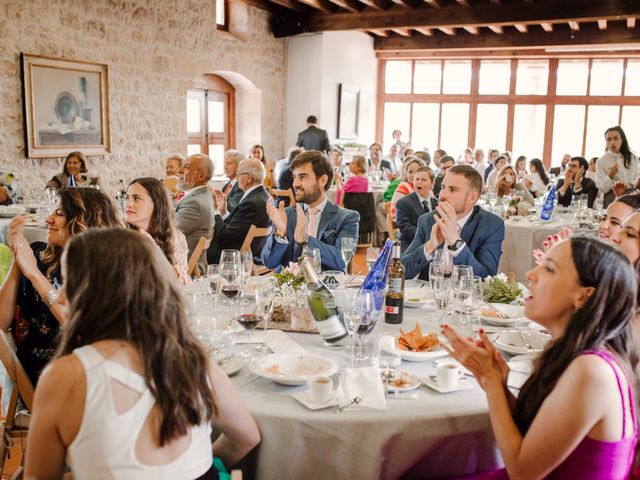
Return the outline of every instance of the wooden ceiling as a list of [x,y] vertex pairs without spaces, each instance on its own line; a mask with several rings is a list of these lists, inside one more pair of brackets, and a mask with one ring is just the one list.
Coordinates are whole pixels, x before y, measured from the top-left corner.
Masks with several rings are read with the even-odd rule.
[[375,48],[378,53],[400,53],[434,51],[460,52],[535,49],[551,47],[580,47],[591,48],[595,45],[608,45],[612,48],[624,48],[630,44],[640,45],[640,0],[243,0],[248,3],[272,11],[272,29],[277,36],[284,36],[305,32],[358,30],[373,35]]

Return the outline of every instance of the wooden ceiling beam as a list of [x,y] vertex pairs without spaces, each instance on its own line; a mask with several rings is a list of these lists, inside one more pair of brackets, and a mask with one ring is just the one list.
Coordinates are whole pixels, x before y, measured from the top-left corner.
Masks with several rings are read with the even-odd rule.
[[367,31],[377,36],[382,37],[388,37],[389,35],[386,30],[374,29],[370,30]]
[[454,29],[445,27],[441,27],[438,29],[447,35],[451,36],[455,36],[456,35],[456,31]]
[[506,32],[501,35],[476,35],[436,36],[429,37],[423,36],[415,36],[410,39],[400,38],[376,39],[374,45],[375,51],[405,51],[414,50],[418,51],[437,50],[443,51],[468,50],[533,49],[542,49],[555,46],[583,46],[587,48],[596,44],[621,44],[632,43],[636,44],[640,42],[640,30],[611,26],[605,31],[601,31],[596,28],[589,28],[585,27],[578,31],[562,30],[557,30],[551,33],[530,30],[526,36],[516,32]]
[[414,30],[426,36],[433,36],[433,30],[428,28],[416,27]]
[[552,23],[548,23],[544,22],[540,24],[544,31],[547,32],[552,32],[553,30],[553,25]]
[[376,10],[381,11],[386,11],[394,4],[389,0],[361,0],[364,4]]
[[411,31],[407,28],[394,28],[396,29],[392,29],[392,31],[401,36],[406,37],[411,37]]
[[443,0],[424,0],[427,4],[434,8],[442,8],[443,6]]
[[580,26],[579,22],[575,21],[569,21],[568,23],[571,30],[574,31],[578,31],[580,30]]
[[243,0],[246,4],[268,11],[272,13],[277,14],[282,13],[282,8],[278,5],[270,1],[266,0]]
[[[636,0],[618,0],[614,2],[585,2],[581,0],[542,0],[522,8],[522,4],[511,3],[502,5],[498,9],[493,5],[480,5],[469,8],[455,4],[441,8],[419,8],[409,11],[402,10],[381,12],[375,11],[356,13],[339,13],[331,15],[313,14],[305,17],[305,27],[308,32],[322,31],[353,30],[365,28],[381,28],[388,29],[396,27],[461,28],[465,26],[486,27],[492,26],[508,26],[516,23],[528,25],[545,23],[594,22],[598,20],[623,20],[627,18],[640,16],[640,2]],[[442,5],[438,0],[425,0],[432,6],[434,1]],[[304,0],[308,2],[317,2],[321,0]]]
[[488,25],[488,28],[497,34],[501,34],[503,33],[503,29],[502,26],[496,25]]
[[469,26],[465,26],[464,29],[471,34],[475,35],[479,34],[479,28],[477,27]]
[[365,6],[365,5],[356,0],[329,0],[329,1],[342,8],[351,12],[357,13],[361,11]]
[[607,20],[598,20],[597,25],[598,23],[598,28],[601,30],[606,30],[607,28]]
[[635,28],[636,24],[636,18],[632,17],[633,18],[627,18],[627,28]]
[[308,13],[315,12],[313,8],[297,0],[270,0],[275,4],[295,12],[306,14]]
[[328,0],[298,0],[301,2],[309,6],[326,13],[334,13],[337,9],[337,5]]
[[467,1],[469,0],[456,0],[458,4],[464,7],[469,7],[472,5]]
[[415,5],[412,0],[392,0],[393,3],[402,7],[406,9],[412,9],[416,6]]
[[514,24],[515,28],[521,33],[527,33],[528,29],[528,26],[524,24]]

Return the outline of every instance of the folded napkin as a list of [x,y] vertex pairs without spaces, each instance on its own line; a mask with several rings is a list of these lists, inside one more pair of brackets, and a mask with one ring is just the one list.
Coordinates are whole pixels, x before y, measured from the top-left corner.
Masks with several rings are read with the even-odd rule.
[[379,367],[346,368],[344,372],[340,377],[337,398],[339,405],[345,405],[351,402],[353,398],[360,397],[361,401],[356,405],[349,407],[350,410],[365,409],[387,410],[387,405],[384,388],[381,378]]
[[288,335],[284,332],[280,330],[268,330],[266,333],[266,345],[275,353],[290,353],[307,354],[308,352]]

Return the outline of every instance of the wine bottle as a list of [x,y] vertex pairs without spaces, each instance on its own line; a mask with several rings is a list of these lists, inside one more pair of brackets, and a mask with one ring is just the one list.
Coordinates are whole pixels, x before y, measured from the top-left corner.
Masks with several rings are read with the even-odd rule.
[[393,252],[388,271],[388,284],[385,305],[385,322],[391,324],[401,324],[403,320],[404,287],[405,279],[405,270],[401,260],[401,247],[399,241],[395,241],[393,247]]
[[317,327],[326,344],[334,345],[348,335],[339,311],[336,305],[334,296],[319,278],[314,267],[306,256],[300,259],[299,264],[307,285],[307,298],[308,304]]
[[376,310],[381,310],[385,300],[384,291],[386,287],[388,269],[394,242],[391,240],[387,240],[381,252],[371,268],[365,279],[361,288],[360,292],[368,291],[372,292],[375,298],[376,306]]
[[554,208],[555,192],[555,185],[552,185],[544,200],[544,202],[541,210],[540,215],[541,220],[546,221],[551,220]]

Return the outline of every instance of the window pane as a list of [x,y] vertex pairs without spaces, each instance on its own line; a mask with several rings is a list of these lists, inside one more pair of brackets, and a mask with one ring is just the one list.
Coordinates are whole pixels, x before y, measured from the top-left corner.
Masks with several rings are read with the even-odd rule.
[[462,154],[467,145],[469,113],[469,104],[445,104],[442,104],[442,116],[440,148],[444,149],[450,155],[455,158]]
[[514,118],[513,152],[516,157],[520,155],[525,155],[529,158],[538,158],[542,159],[543,154],[546,114],[546,105],[515,105]]
[[216,0],[216,21],[217,25],[224,25],[225,23],[225,0]]
[[483,60],[480,62],[479,81],[479,94],[509,94],[511,70],[511,64],[510,60]]
[[590,95],[620,95],[621,91],[623,71],[623,59],[595,59],[592,61]]
[[561,59],[558,63],[557,86],[556,91],[557,95],[586,95],[589,69],[588,67],[589,61],[585,59],[583,60],[565,60]]
[[200,101],[197,99],[193,99],[189,98],[187,101],[187,133],[197,133],[201,131],[200,120]]
[[601,156],[604,152],[605,145],[604,134],[607,128],[618,125],[619,117],[619,106],[588,106],[587,132],[585,146],[585,158],[589,158],[595,156]]
[[214,166],[214,175],[224,175],[224,155],[225,149],[224,145],[220,144],[209,144],[209,157],[213,160]]
[[552,156],[552,166],[559,166],[563,155],[568,153],[572,156],[581,156],[584,125],[585,106],[581,105],[557,105],[555,108],[553,133]]
[[411,145],[417,150],[421,150],[428,149],[429,152],[433,152],[437,147],[438,132],[439,112],[439,104],[433,103],[417,103],[413,105],[413,118],[411,138]]
[[440,61],[415,61],[414,80],[414,93],[423,94],[436,94],[440,93],[440,87],[442,72]]
[[508,106],[501,104],[479,104],[477,114],[475,148],[481,147],[486,151],[491,148],[497,149],[501,151],[505,150],[507,125]]
[[521,95],[547,95],[548,71],[549,67],[548,60],[519,60],[517,69],[516,90],[516,94]]
[[225,106],[224,102],[218,101],[213,101],[209,100],[208,103],[208,133],[224,133],[225,129]]
[[384,113],[383,142],[384,142],[383,149],[384,155],[388,152],[391,144],[394,142],[392,135],[393,130],[398,129],[402,132],[409,132],[410,112],[410,103],[404,103],[386,102],[384,106]]
[[640,59],[629,59],[627,65],[626,77],[625,84],[625,95],[640,95]]
[[411,93],[411,61],[389,61],[386,63],[385,76],[385,93]]
[[640,145],[640,132],[637,127],[640,123],[640,106],[623,106],[621,126],[625,132],[625,134],[629,143],[634,150],[638,148],[632,146]]
[[450,94],[466,94],[470,93],[471,73],[471,60],[444,60],[443,85],[443,93]]
[[201,153],[201,145],[199,144],[188,144],[187,147],[187,156],[199,153]]

